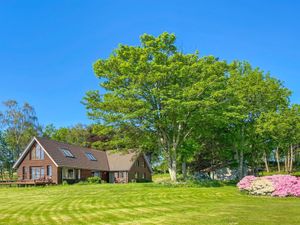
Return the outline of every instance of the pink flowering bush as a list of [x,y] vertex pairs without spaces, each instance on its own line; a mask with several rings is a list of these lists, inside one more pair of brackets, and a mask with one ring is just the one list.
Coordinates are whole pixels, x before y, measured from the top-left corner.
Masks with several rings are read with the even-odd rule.
[[251,187],[252,182],[257,178],[254,176],[245,176],[242,180],[241,179],[237,185],[240,190],[242,190],[249,191]]
[[274,175],[272,176],[266,176],[265,178],[272,182],[274,186],[275,190],[272,194],[274,196],[284,197],[289,196],[293,196],[300,197],[300,179],[294,176],[288,175]]
[[247,176],[242,179],[237,185],[240,190],[246,191],[251,194],[260,195],[269,195],[282,197],[291,196],[300,197],[300,178],[294,177],[296,176],[286,175],[272,175],[274,176],[257,177],[251,176]]

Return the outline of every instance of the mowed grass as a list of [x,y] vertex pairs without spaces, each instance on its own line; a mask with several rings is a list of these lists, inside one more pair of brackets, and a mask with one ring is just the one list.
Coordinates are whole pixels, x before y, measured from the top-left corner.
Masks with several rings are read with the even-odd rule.
[[248,224],[252,225],[259,224],[265,225],[270,224],[300,224],[300,199],[294,198],[279,198],[250,196],[240,193],[234,186],[204,188],[170,187],[150,183],[148,184],[127,184],[113,185],[109,184],[91,185],[79,185],[21,188],[0,188],[0,224],[115,224],[215,224]]

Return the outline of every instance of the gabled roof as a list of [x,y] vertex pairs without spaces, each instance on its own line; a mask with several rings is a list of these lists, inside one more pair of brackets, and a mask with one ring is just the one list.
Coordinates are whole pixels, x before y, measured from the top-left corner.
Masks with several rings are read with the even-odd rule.
[[[106,171],[109,169],[106,154],[104,151],[102,151],[81,147],[60,142],[43,138],[36,138],[37,140],[48,154],[49,154],[59,167],[71,167],[83,169],[96,170],[102,170]],[[60,149],[68,149],[74,156],[74,158],[66,157]],[[85,153],[91,152],[98,161],[93,161],[89,160],[85,154]]]
[[123,153],[109,152],[108,150],[107,154],[107,158],[109,163],[110,171],[129,171],[132,166],[137,158],[137,157],[136,153],[132,152],[127,153]]
[[[13,168],[17,168],[18,166],[31,148],[31,147],[35,142],[41,145],[41,146],[45,152],[54,163],[57,167],[69,167],[81,169],[95,170],[108,171],[126,171],[130,170],[138,156],[141,154],[133,151],[126,153],[118,153],[111,151],[102,151],[68,144],[44,138],[38,138],[34,137],[22,154],[15,164]],[[61,149],[68,149],[72,154],[75,158],[66,157]],[[85,153],[91,153],[96,159],[97,161],[89,160]],[[143,154],[143,156],[150,171],[153,172],[147,159]]]

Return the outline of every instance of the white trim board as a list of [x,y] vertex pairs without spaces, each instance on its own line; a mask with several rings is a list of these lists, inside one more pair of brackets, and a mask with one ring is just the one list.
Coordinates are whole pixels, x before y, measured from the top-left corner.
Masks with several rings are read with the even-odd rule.
[[34,142],[38,143],[46,154],[51,160],[55,165],[57,168],[58,166],[57,164],[45,149],[37,139],[38,138],[34,137],[32,139],[20,156],[13,166],[14,169],[16,169],[20,163],[21,163],[25,156],[27,154],[31,147]]

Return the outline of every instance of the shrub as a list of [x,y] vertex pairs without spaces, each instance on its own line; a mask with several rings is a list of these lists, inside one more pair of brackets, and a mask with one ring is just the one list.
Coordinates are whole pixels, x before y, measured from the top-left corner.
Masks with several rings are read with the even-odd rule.
[[101,178],[96,176],[92,177],[88,177],[87,179],[88,183],[93,184],[97,184],[101,183]]
[[220,187],[224,186],[224,183],[222,181],[214,180],[192,180],[187,182],[188,186],[203,187]]
[[251,194],[258,195],[271,195],[275,189],[273,184],[272,183],[272,182],[265,178],[258,178],[254,180],[253,181],[249,189],[249,193]]
[[136,183],[145,183],[152,182],[152,181],[148,179],[144,179],[141,178],[137,179],[136,178]]
[[62,185],[68,185],[68,182],[65,180],[63,180]]
[[274,196],[284,197],[287,196],[293,196],[300,197],[300,179],[294,176],[288,175],[274,175],[272,176],[267,176],[266,178],[272,182],[275,187],[275,191],[271,194]]
[[251,187],[252,182],[257,178],[254,176],[245,176],[237,185],[240,190],[242,190],[249,191]]
[[173,187],[221,187],[225,185],[227,185],[228,182],[226,182],[215,180],[202,180],[204,181],[189,179],[185,181],[171,182],[172,181],[164,182],[166,181],[158,182],[157,183],[164,186]]
[[89,183],[86,181],[78,181],[80,182],[76,183],[76,185],[85,185]]
[[242,179],[237,185],[240,190],[246,191],[251,194],[258,195],[269,195],[282,197],[291,196],[300,197],[300,178],[294,177],[296,176],[286,175],[275,175],[271,176],[267,176],[260,178],[259,178],[252,176],[247,176]]

